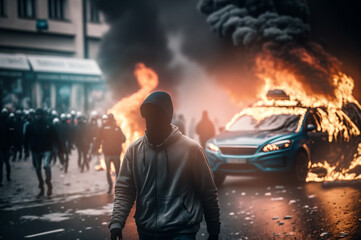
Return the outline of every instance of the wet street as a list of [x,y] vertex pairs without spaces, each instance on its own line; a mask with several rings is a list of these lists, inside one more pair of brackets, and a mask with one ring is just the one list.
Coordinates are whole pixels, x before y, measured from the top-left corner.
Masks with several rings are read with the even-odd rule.
[[[311,183],[300,186],[287,185],[286,181],[252,177],[228,177],[224,185],[219,191],[219,198],[221,206],[222,230],[221,239],[335,239],[339,238],[352,239],[361,239],[361,189],[359,184],[346,185]],[[12,163],[13,169],[13,180],[0,189],[0,239],[110,239],[107,226],[112,209],[113,195],[106,194],[107,185],[104,171],[96,171],[94,167],[97,161],[90,162],[92,167],[89,172],[79,173],[73,156],[69,174],[63,174],[58,166],[53,166],[54,195],[50,198],[36,199],[37,189],[36,177],[30,161]],[[123,233],[123,240],[137,239],[136,228],[133,217],[134,212],[133,208]],[[197,239],[207,239],[205,224],[203,223]]]

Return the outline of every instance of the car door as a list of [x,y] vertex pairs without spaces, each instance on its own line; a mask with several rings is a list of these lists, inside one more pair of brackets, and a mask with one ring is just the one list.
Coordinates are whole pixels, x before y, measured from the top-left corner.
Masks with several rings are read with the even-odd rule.
[[[310,111],[308,115],[307,116],[305,127],[306,134],[308,135],[309,139],[310,153],[311,161],[314,162],[320,162],[326,160],[327,160],[330,150],[330,144],[328,140],[328,134],[327,132],[323,132],[317,127],[320,126],[319,121],[317,117],[314,112],[315,111]],[[307,126],[311,125],[311,124],[317,128],[311,131],[307,130]]]

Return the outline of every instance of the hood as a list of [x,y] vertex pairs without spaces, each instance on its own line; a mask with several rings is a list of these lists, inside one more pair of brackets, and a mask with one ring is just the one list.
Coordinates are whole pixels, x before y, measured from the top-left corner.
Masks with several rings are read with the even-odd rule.
[[157,91],[152,93],[144,100],[140,107],[141,114],[144,118],[144,110],[147,104],[152,104],[156,105],[162,109],[165,112],[169,119],[169,123],[170,122],[173,116],[173,106],[171,98],[169,94],[165,92],[161,91]]
[[279,138],[281,139],[279,140],[286,138],[290,138],[295,133],[291,132],[284,132],[266,131],[263,131],[259,132],[224,132],[213,138],[215,143],[218,145],[240,145],[259,146],[266,143],[271,142]]

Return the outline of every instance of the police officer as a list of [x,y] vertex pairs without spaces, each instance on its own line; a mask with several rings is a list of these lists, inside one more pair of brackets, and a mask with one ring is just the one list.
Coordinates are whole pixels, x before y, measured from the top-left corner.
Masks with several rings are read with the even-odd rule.
[[98,143],[97,138],[99,132],[98,119],[98,114],[96,111],[92,111],[89,125],[89,129],[91,136],[91,144],[89,158],[89,162],[91,161],[92,157],[92,156],[96,156],[99,160],[99,153],[98,151],[99,147]]
[[59,151],[62,151],[56,131],[53,125],[49,123],[46,119],[46,114],[43,109],[38,108],[35,113],[35,121],[30,124],[28,128],[26,138],[29,139],[30,148],[32,152],[32,155],[35,165],[37,177],[38,178],[40,191],[38,195],[39,197],[44,195],[44,183],[41,170],[42,165],[45,171],[45,182],[47,186],[47,195],[50,196],[52,195],[51,171],[51,155],[53,148],[56,143]]
[[8,118],[9,114],[9,111],[5,108],[1,110],[0,121],[0,187],[4,185],[2,184],[3,176],[3,167],[4,163],[6,166],[7,180],[10,181],[11,179],[11,167],[9,162],[10,154],[10,148],[12,144],[13,140],[13,129],[11,124]]
[[89,170],[88,152],[90,147],[91,135],[89,129],[89,127],[86,121],[86,117],[81,114],[78,114],[77,118],[77,122],[75,134],[75,144],[78,150],[78,164],[81,169],[81,172],[83,172],[85,167]]
[[62,146],[63,152],[60,152],[59,157],[64,164],[64,171],[66,174],[68,170],[69,156],[71,149],[71,127],[69,123],[67,121],[67,117],[64,113],[60,115],[60,123],[58,126],[57,130],[59,138],[60,143]]
[[120,163],[120,156],[122,152],[122,145],[126,140],[126,138],[122,131],[120,127],[117,126],[113,114],[109,114],[108,119],[102,128],[100,129],[98,137],[98,142],[102,144],[102,148],[104,155],[106,166],[106,175],[109,187],[108,194],[112,192],[113,185],[110,172],[111,170],[110,166],[113,161],[117,177],[119,173]]
[[16,110],[15,114],[14,125],[14,140],[13,159],[11,160],[16,161],[17,159],[18,156],[18,160],[21,160],[22,158],[23,144],[23,128],[24,122],[22,118],[22,111],[20,110]]
[[[64,162],[61,153],[60,155],[56,145],[55,146],[54,144],[52,153],[53,165],[57,164],[56,163],[58,157],[61,165],[61,171],[63,168]],[[60,122],[59,118],[55,117],[52,121],[52,125],[53,125],[59,137],[60,132],[59,125],[60,127]],[[60,136],[59,138],[59,143],[60,141]]]

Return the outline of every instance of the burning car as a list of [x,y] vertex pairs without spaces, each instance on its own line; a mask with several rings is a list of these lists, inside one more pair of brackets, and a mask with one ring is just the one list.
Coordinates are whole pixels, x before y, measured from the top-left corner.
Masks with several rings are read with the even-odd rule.
[[[325,107],[306,107],[291,101],[283,91],[277,90],[266,93],[268,99],[272,100],[271,105],[263,102],[244,109],[227,124],[223,132],[207,142],[205,151],[214,174],[216,184],[221,185],[227,175],[241,175],[263,173],[281,173],[288,176],[296,182],[305,182],[311,166],[318,162],[326,161],[331,164],[337,162],[340,168],[346,161],[349,165],[353,158],[353,154],[357,151],[357,146],[360,141],[360,130],[344,111],[341,110],[331,114]],[[335,122],[342,126],[338,129],[333,128],[333,132],[325,127],[334,118]],[[324,168],[313,168],[313,172],[319,175],[326,174]]]

